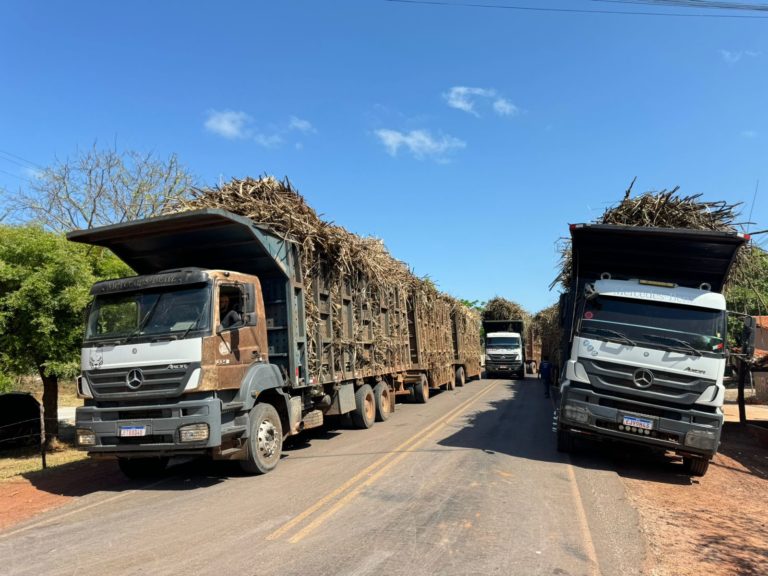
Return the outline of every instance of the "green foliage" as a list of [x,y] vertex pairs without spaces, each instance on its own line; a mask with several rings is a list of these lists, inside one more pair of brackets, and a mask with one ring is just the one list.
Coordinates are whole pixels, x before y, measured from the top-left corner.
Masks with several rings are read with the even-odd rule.
[[[748,250],[744,268],[746,272],[734,278],[727,288],[725,294],[729,310],[740,313],[755,316],[768,315],[768,253],[753,245]],[[743,326],[743,321],[741,317],[730,315],[728,321],[728,341],[730,347],[740,346],[741,334]]]
[[78,372],[78,351],[82,340],[84,311],[89,300],[90,287],[93,282],[103,278],[131,274],[130,269],[107,251],[69,242],[61,236],[32,226],[14,227],[0,225],[0,351],[0,373],[23,374],[35,371],[52,376],[72,376]]
[[725,293],[729,309],[738,312],[751,315],[768,315],[768,253],[753,245],[748,251],[746,270],[745,274],[731,282]]
[[0,394],[13,391],[16,386],[16,379],[7,374],[0,372]]
[[460,303],[469,308],[479,311],[483,310],[486,303],[483,301],[477,300],[459,299]]

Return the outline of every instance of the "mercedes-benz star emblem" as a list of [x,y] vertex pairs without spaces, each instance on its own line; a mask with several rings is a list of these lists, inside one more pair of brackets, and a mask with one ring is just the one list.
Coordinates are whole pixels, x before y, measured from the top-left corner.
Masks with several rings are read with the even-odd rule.
[[646,369],[639,369],[634,372],[633,377],[634,383],[638,388],[645,389],[649,388],[653,383],[654,379],[654,375],[650,370]]
[[140,369],[133,369],[129,371],[126,377],[126,383],[129,388],[134,390],[139,388],[143,384],[144,380],[144,375]]

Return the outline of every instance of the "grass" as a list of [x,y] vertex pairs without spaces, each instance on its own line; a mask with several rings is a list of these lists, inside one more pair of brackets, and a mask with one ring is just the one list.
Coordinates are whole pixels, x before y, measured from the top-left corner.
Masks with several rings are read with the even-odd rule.
[[[41,471],[43,469],[39,446],[28,446],[3,451],[0,460],[0,481],[7,480],[26,473]],[[56,441],[46,454],[47,469],[52,468],[87,458],[87,452],[75,449],[72,445]]]

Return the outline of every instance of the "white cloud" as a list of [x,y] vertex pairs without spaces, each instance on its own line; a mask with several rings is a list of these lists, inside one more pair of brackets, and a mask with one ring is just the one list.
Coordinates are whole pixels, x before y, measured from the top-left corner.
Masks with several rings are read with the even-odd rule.
[[752,50],[736,51],[721,49],[719,52],[723,60],[729,65],[733,65],[741,61],[744,57],[748,57],[752,58],[760,56],[760,53]]
[[253,136],[253,140],[259,145],[266,148],[275,148],[279,146],[283,143],[283,139],[278,133],[269,134],[257,133]]
[[741,132],[741,136],[748,139],[752,139],[756,138],[758,135],[757,131],[751,130],[745,130]]
[[45,175],[44,171],[40,169],[29,167],[22,167],[21,172],[28,178],[36,180],[42,180]]
[[473,87],[459,86],[453,86],[448,92],[443,94],[443,96],[449,106],[472,114],[479,117],[479,115],[475,110],[475,97],[494,97],[495,91],[487,89]]
[[448,106],[471,114],[477,117],[480,116],[476,108],[481,105],[485,105],[490,99],[493,111],[500,116],[511,116],[519,114],[519,108],[506,98],[498,94],[497,90],[490,88],[485,88],[461,86],[453,86],[443,96]]
[[208,131],[228,139],[241,139],[248,138],[250,134],[249,126],[252,122],[251,116],[244,112],[240,111],[226,110],[220,111],[214,110],[210,110],[204,126]]
[[388,129],[380,129],[374,133],[384,145],[388,153],[392,156],[396,156],[401,147],[407,149],[415,158],[420,159],[430,157],[439,161],[444,161],[447,153],[466,147],[466,142],[449,135],[433,136],[426,130],[413,130],[407,133]]
[[291,116],[289,124],[289,130],[294,130],[299,131],[305,133],[312,133],[317,132],[313,126],[309,121],[299,118],[295,116]]
[[515,105],[505,98],[502,97],[495,100],[493,104],[493,107],[496,113],[501,116],[511,116],[519,114],[519,109]]

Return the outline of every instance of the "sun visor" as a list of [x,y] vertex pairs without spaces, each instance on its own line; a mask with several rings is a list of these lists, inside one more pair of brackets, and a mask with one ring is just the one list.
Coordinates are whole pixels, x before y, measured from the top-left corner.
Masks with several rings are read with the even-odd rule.
[[739,248],[746,242],[746,238],[738,233],[675,229],[589,224],[571,225],[574,277],[582,281],[598,279],[605,272],[615,279],[628,279],[633,278],[668,282],[690,287],[697,287],[704,283],[709,284],[713,291],[720,292]]
[[290,242],[261,226],[257,226],[249,219],[218,209],[203,209],[108,226],[70,232],[67,236],[69,240],[108,248],[139,274],[152,274],[160,271],[190,267],[227,270],[251,274],[277,274],[288,276],[288,254]]

